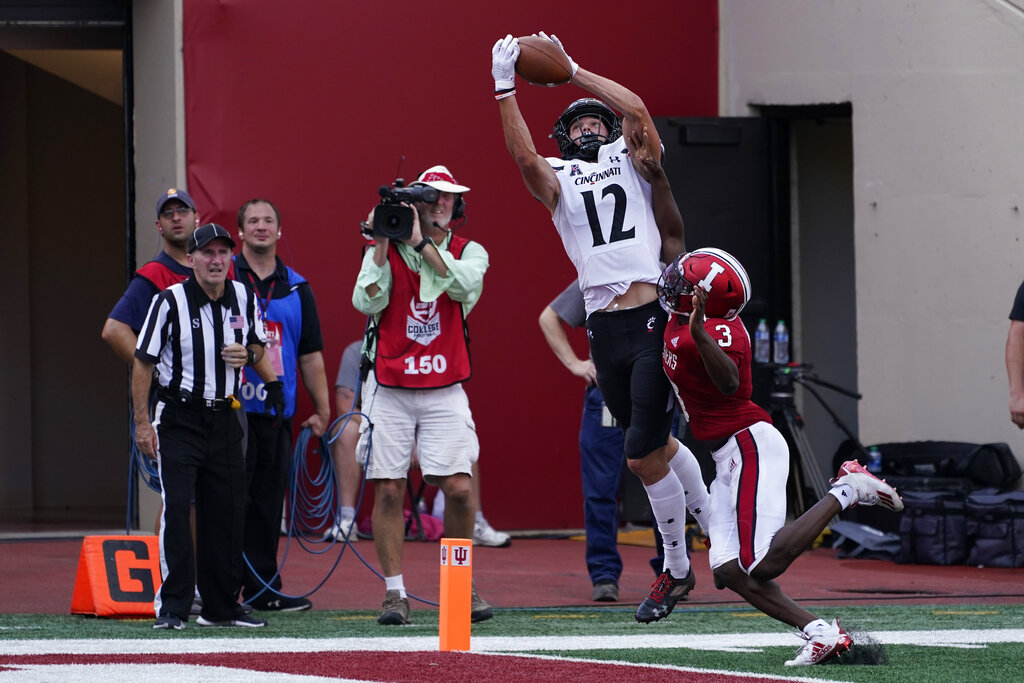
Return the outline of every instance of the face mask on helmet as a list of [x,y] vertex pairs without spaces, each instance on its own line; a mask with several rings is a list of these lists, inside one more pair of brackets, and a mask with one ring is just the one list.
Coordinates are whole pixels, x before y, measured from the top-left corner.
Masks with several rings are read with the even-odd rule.
[[[612,109],[599,100],[591,98],[582,98],[572,103],[563,113],[556,122],[552,136],[558,144],[562,159],[580,159],[586,161],[596,161],[599,147],[621,137],[621,121]],[[574,141],[571,137],[570,132],[574,123],[581,117],[592,116],[600,119],[609,133],[607,137],[598,134],[588,133]]]
[[663,308],[671,314],[688,316],[692,310],[692,295],[695,287],[701,286],[709,293],[705,307],[705,317],[731,319],[738,315],[749,300],[751,287],[746,271],[735,257],[718,248],[702,248],[678,256],[664,270],[657,285],[659,300]]

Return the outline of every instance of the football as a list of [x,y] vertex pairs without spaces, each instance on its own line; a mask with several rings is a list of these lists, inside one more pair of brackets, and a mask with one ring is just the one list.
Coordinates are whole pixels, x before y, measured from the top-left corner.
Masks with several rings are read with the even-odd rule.
[[533,85],[554,86],[566,83],[571,79],[572,74],[570,61],[565,53],[555,44],[551,41],[537,36],[524,36],[518,38],[520,53],[516,62],[515,69],[518,75]]

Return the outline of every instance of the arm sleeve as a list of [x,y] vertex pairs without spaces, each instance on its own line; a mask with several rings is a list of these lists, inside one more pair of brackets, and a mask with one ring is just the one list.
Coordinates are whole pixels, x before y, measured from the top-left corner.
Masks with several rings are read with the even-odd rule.
[[582,327],[586,321],[586,312],[583,294],[579,287],[578,280],[573,280],[549,305],[559,318],[572,327]]
[[130,282],[124,293],[110,313],[108,317],[129,326],[137,336],[140,331],[154,297],[159,291],[150,281],[143,277],[137,275]]
[[321,328],[314,294],[308,283],[303,283],[298,286],[298,293],[300,300],[302,318],[300,336],[298,342],[297,355],[300,356],[324,350]]
[[358,340],[348,345],[343,353],[335,383],[335,387],[345,387],[354,390],[358,381],[359,367],[361,359],[361,352],[362,340]]
[[429,267],[422,268],[420,274],[421,278],[420,299],[425,302],[435,300],[443,293],[447,293],[450,299],[463,303],[466,315],[475,306],[482,292],[484,274],[489,266],[489,255],[482,245],[475,242],[468,242],[463,250],[460,258],[456,258],[446,249],[439,252],[448,269],[448,275],[442,278]]
[[135,357],[151,364],[156,364],[167,340],[168,313],[173,302],[173,296],[166,290],[153,299],[141,328],[135,351]]
[[[376,315],[383,311],[388,305],[392,283],[391,270],[387,262],[382,266],[377,266],[373,261],[373,248],[368,248],[364,254],[360,270],[357,278],[352,297],[353,305],[357,310],[366,315]],[[370,284],[377,284],[380,290],[373,298],[367,294],[366,289]]]
[[236,297],[244,297],[247,320],[249,327],[244,346],[255,344],[266,347],[267,339],[266,330],[263,319],[259,314],[259,309],[255,292],[244,284],[237,281],[228,281],[236,286],[235,291]]
[[1024,321],[1024,283],[1022,283],[1018,289],[1009,317],[1010,320]]

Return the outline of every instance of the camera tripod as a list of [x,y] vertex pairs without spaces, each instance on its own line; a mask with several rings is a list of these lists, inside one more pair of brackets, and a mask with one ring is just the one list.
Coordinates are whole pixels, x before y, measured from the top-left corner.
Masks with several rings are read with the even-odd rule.
[[843,431],[860,452],[866,455],[866,450],[859,440],[811,385],[816,384],[857,400],[863,398],[860,394],[827,382],[807,373],[813,366],[806,364],[799,365],[774,366],[774,377],[769,403],[769,411],[776,426],[795,450],[799,458],[798,465],[794,470],[796,503],[800,514],[808,509],[804,499],[804,486],[810,488],[818,500],[827,493],[827,477],[822,473],[803,428],[803,419],[797,410],[794,400],[794,384],[799,384],[818,401],[839,429]]

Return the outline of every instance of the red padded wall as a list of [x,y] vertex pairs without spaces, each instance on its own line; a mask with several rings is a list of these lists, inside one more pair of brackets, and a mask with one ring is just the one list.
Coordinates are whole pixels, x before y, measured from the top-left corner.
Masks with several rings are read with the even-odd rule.
[[[711,116],[717,112],[717,2],[713,0],[653,0],[637,5],[599,0],[584,5],[523,0],[511,6],[421,2],[353,3],[334,0],[184,0],[184,48],[188,186],[204,219],[234,228],[237,206],[255,196],[271,198],[281,210],[283,234],[278,253],[312,282],[323,326],[328,381],[332,385],[343,347],[362,334],[364,319],[350,305],[363,242],[357,226],[376,202],[378,186],[443,162],[460,182],[471,187],[463,236],[483,243],[492,258],[481,302],[469,318],[475,375],[467,385],[481,443],[481,476],[485,514],[498,529],[569,528],[582,526],[577,440],[583,387],[551,354],[536,323],[540,310],[575,276],[544,208],[530,197],[505,147],[490,74],[490,48],[498,37],[545,30],[558,35],[577,62],[640,93],[654,116]],[[550,89],[523,85],[518,98],[541,154],[557,157],[557,146],[546,137],[562,108],[585,93],[572,85]],[[580,332],[571,338],[580,355],[586,354],[586,340]],[[298,421],[310,413],[310,403],[302,392]]]

